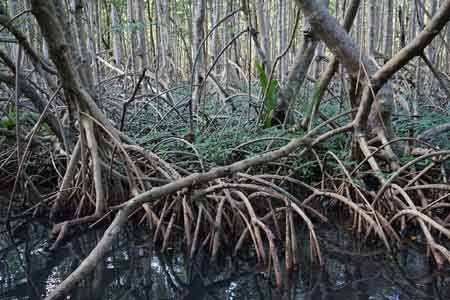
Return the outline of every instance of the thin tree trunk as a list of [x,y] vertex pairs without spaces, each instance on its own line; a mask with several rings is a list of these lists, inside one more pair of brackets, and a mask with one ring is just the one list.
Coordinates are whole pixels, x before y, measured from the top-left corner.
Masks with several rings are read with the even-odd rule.
[[[292,68],[289,73],[286,85],[280,90],[278,102],[276,110],[274,114],[274,118],[286,125],[292,125],[295,121],[293,113],[293,110],[300,93],[300,89],[307,75],[310,66],[313,60],[316,48],[319,42],[310,29],[304,29],[303,43],[301,48],[297,53]],[[305,26],[309,26],[306,19],[305,21]]]
[[89,23],[85,28],[87,28],[88,38],[88,47],[90,51],[90,59],[89,64],[92,70],[92,75],[91,75],[94,80],[91,81],[91,85],[95,85],[99,80],[100,76],[99,71],[98,61],[96,58],[98,51],[101,47],[100,38],[101,33],[100,28],[100,22],[98,12],[99,4],[99,0],[88,1],[87,4]]
[[[338,69],[339,63],[338,59],[334,55],[331,61],[324,72],[317,82],[315,86],[314,91],[309,109],[306,112],[305,116],[302,121],[301,127],[310,129],[313,123],[315,114],[319,111],[320,102],[324,94],[334,75]],[[343,26],[346,31],[350,31],[354,20],[357,15],[361,0],[352,0],[348,7],[348,10],[345,15],[344,18]]]
[[393,46],[394,20],[394,6],[393,4],[394,0],[386,0],[386,8],[387,12],[386,17],[386,31],[384,45],[384,53],[387,58],[389,58],[392,56]]
[[138,69],[143,70],[144,68],[148,68],[149,64],[148,59],[149,59],[148,48],[148,44],[146,34],[146,22],[144,16],[145,9],[144,0],[136,0],[135,7],[135,13],[136,19],[138,26],[137,43],[137,47]]
[[90,54],[88,51],[86,43],[87,38],[85,32],[85,25],[83,22],[83,4],[81,0],[71,0],[71,13],[73,20],[73,25],[74,25],[78,43],[78,51],[80,58],[81,63],[79,69],[80,77],[84,85],[88,87],[92,94],[94,81],[93,78],[93,73],[91,67],[92,59]]
[[[247,22],[253,42],[260,60],[260,62],[264,70],[268,71],[270,67],[269,57],[268,57],[260,38],[261,34],[256,30],[253,24],[257,21],[252,20],[257,17],[256,14],[252,14],[249,2],[246,0],[240,0],[243,8],[243,12]],[[238,57],[236,54],[236,62],[238,62]],[[237,44],[234,44],[236,51]],[[252,19],[252,15],[254,18],[253,19]],[[230,38],[231,40],[231,35]]]
[[[427,49],[427,50],[428,57],[433,65],[435,62],[435,46],[433,42]],[[430,0],[431,2],[431,13],[430,11],[431,16],[429,17],[433,17],[435,14],[437,10],[437,0]]]
[[[447,68],[447,73],[449,73],[450,75],[450,50],[447,49],[445,57],[446,57],[445,64],[446,70]],[[450,24],[448,24],[447,27],[447,41],[450,41]]]
[[[219,30],[215,29],[212,34],[211,38],[210,49],[210,53],[211,59],[213,62],[218,55],[220,50],[219,37]],[[212,3],[212,14],[211,25],[213,26],[218,22],[220,17],[221,9],[222,2],[218,0],[213,0]],[[219,66],[217,66],[218,70]]]
[[255,4],[259,35],[261,36],[261,46],[265,56],[267,60],[267,71],[271,65],[270,40],[268,27],[268,10],[267,12],[268,0],[256,0],[256,4]]
[[363,44],[364,28],[364,5],[359,9],[357,15],[357,19],[356,21],[357,25],[355,29],[356,33],[356,41],[359,46],[360,44],[360,47],[363,47],[364,42]]
[[[286,0],[278,0],[279,12],[279,41],[280,39],[279,48],[279,52],[281,53],[286,48],[287,44],[287,38],[286,17],[287,19],[286,12],[286,4],[287,6]],[[279,66],[279,75],[281,82],[284,82],[286,78],[287,72],[287,58],[286,56],[282,58],[281,59]]]
[[204,79],[202,71],[205,58],[203,48],[201,47],[201,43],[204,37],[204,26],[206,7],[206,0],[195,0],[194,12],[192,54],[194,67],[193,68],[193,79],[194,77],[191,105],[192,114],[196,116],[198,112],[198,107],[200,100],[201,95],[200,92],[200,86]]
[[[9,0],[8,2],[9,14],[11,18],[15,16],[18,12],[18,1],[16,0]],[[14,62],[18,59],[16,59],[17,51],[17,44],[8,44],[9,52],[10,56]]]
[[134,12],[135,12],[133,0],[127,0],[127,22],[129,26],[129,30],[128,41],[129,48],[128,55],[131,60],[131,68],[134,74],[136,71],[136,34],[134,24],[135,26],[135,21]]
[[376,5],[375,1],[378,1],[376,0],[369,0],[368,15],[368,23],[367,44],[367,52],[369,56],[374,56],[375,52],[376,44],[376,30],[377,26],[376,17]]
[[[277,119],[287,125],[292,125],[295,121],[293,111],[296,101],[299,96],[301,86],[302,86],[314,57],[315,52],[319,42],[315,35],[311,30],[307,16],[304,21],[304,31],[302,48],[298,51],[291,69],[288,76],[287,82],[284,88],[280,90],[279,95],[278,104],[274,116]],[[321,0],[327,7],[329,0]]]
[[121,24],[119,16],[117,10],[116,4],[113,2],[111,4],[111,21],[113,40],[112,47],[113,45],[113,52],[114,60],[116,65],[121,65],[122,61],[122,38],[120,28],[120,24]]
[[172,52],[169,46],[169,8],[167,0],[155,0],[156,17],[157,23],[160,26],[157,26],[158,68],[158,77],[161,77],[165,82],[169,79],[168,75],[172,73],[172,68],[169,62],[169,57],[172,57]]

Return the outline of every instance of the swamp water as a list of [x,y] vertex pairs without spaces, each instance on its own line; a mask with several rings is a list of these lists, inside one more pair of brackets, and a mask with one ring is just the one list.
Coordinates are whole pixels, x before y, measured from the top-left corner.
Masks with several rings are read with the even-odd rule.
[[[283,281],[286,287],[282,290],[276,289],[267,274],[267,269],[255,267],[254,257],[221,260],[218,264],[211,264],[206,256],[198,255],[195,261],[190,261],[180,251],[170,250],[162,254],[155,253],[143,234],[129,226],[120,236],[105,260],[67,299],[104,299],[118,300],[171,299],[307,299],[311,300],[390,299],[450,299],[450,274],[444,271],[437,272],[428,262],[427,258],[414,246],[407,247],[393,257],[386,254],[384,250],[365,247],[349,233],[331,226],[320,226],[317,231],[325,265],[321,269],[310,262],[307,232],[300,232],[301,262],[299,269]],[[101,236],[101,232],[89,231],[77,236],[51,254],[45,250],[49,246],[48,233],[43,226],[30,223],[22,226],[15,234],[14,244],[4,230],[0,237],[0,300],[41,299],[69,274],[89,252]]]

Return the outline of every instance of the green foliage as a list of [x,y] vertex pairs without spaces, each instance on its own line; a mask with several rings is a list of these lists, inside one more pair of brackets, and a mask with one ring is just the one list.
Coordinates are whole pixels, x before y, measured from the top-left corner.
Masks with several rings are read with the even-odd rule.
[[1,119],[0,120],[0,128],[11,130],[15,127],[16,114],[16,110],[15,105],[10,105],[8,108],[6,116],[5,116]]
[[5,117],[0,120],[0,128],[9,129],[13,129],[15,124],[14,123],[13,119],[12,119],[8,117]]
[[267,89],[267,93],[264,102],[265,112],[263,116],[264,124],[264,128],[268,128],[271,127],[272,123],[273,114],[275,110],[277,103],[277,96],[279,88],[278,80],[271,80],[269,82],[267,74],[263,67],[258,63],[256,63],[256,68],[258,72],[258,76],[260,85],[264,94]]
[[269,128],[256,131],[251,131],[244,127],[230,126],[220,133],[209,135],[202,139],[197,141],[195,145],[201,154],[204,160],[214,165],[223,165],[229,163],[231,159],[232,161],[234,156],[239,156],[240,159],[243,156],[251,155],[265,151],[268,141],[252,143],[242,148],[235,150],[236,147],[246,142],[259,138],[278,136],[282,133],[282,130],[277,128]]
[[[17,115],[17,111],[15,105],[9,105],[6,116],[0,119],[0,128],[11,130],[15,129]],[[21,124],[28,124],[32,126],[38,122],[39,118],[39,114],[31,111],[24,111],[20,110],[20,120]],[[39,133],[43,135],[49,135],[52,133],[50,127],[46,122],[41,122],[40,129]]]
[[[223,110],[213,101],[205,101],[199,121],[200,127],[205,131],[195,132],[195,140],[193,145],[201,158],[205,169],[220,165],[224,165],[265,152],[270,143],[270,149],[275,149],[285,145],[287,141],[269,140],[263,140],[247,144],[241,148],[237,146],[253,140],[270,137],[292,138],[301,136],[303,132],[299,131],[289,133],[277,127],[271,127],[271,113],[275,107],[278,85],[276,81],[269,82],[266,72],[257,63],[257,67],[259,77],[258,86],[263,90],[268,87],[263,129],[254,124],[258,113],[248,109],[249,100],[247,96],[237,97],[233,100],[234,110]],[[186,125],[173,113],[174,118],[169,117],[162,122],[158,121],[159,117],[149,105],[135,116],[135,112],[130,111],[130,122],[126,125],[127,134],[136,138],[136,142],[151,150],[157,144],[155,151],[162,158],[178,164],[192,171],[198,171],[198,161],[192,147],[178,140],[164,141],[176,137],[183,138],[187,131]],[[350,140],[351,136],[347,133],[340,133],[322,142],[317,151],[320,158],[326,157],[325,168],[331,174],[343,174],[342,166],[325,153],[329,150],[336,155],[347,170],[352,170],[358,163],[351,158]],[[445,116],[431,111],[421,110],[421,117],[414,121],[408,117],[394,120],[394,128],[399,136],[407,135],[409,129],[414,129],[415,135],[433,126],[448,122]],[[295,170],[295,175],[307,182],[314,182],[321,179],[321,171],[320,166],[315,156],[306,155],[301,157],[290,156],[278,162],[289,165]],[[321,104],[320,111],[325,115],[331,117],[341,113],[347,109],[340,101],[328,101]],[[189,95],[189,91],[181,89],[172,94],[179,99]],[[351,115],[336,119],[337,124],[342,125],[350,121]],[[447,142],[444,146],[448,149],[448,136],[442,135],[440,143]],[[411,156],[400,157],[403,164],[415,158]],[[324,126],[319,130],[318,134],[328,131],[330,127]],[[387,178],[392,175],[386,172],[376,175]],[[323,120],[317,117],[313,126],[319,125]],[[238,81],[234,86],[246,90],[246,85],[240,86]],[[359,185],[363,185],[357,177],[352,183]],[[247,123],[242,116],[249,113]],[[155,128],[153,122],[160,124]]]
[[312,159],[313,160],[309,160],[303,157],[297,159],[294,163],[295,170],[297,175],[303,180],[308,182],[312,181],[312,177],[313,179],[316,174],[318,174],[315,169],[319,167],[316,160]]
[[118,7],[118,9],[126,7],[127,3],[126,0],[112,0],[112,4],[116,6],[117,9]]
[[401,164],[402,163],[407,163],[415,159],[416,157],[410,154],[407,154],[400,157]]
[[[395,131],[398,136],[403,137],[409,136],[410,131],[412,130],[415,136],[429,129],[437,126],[443,124],[448,123],[448,116],[437,112],[425,109],[420,109],[420,117],[413,119],[408,116],[403,116],[396,120],[393,127]],[[442,149],[449,149],[450,136],[447,132],[447,134],[443,134],[437,137],[433,140],[433,144],[437,145]]]

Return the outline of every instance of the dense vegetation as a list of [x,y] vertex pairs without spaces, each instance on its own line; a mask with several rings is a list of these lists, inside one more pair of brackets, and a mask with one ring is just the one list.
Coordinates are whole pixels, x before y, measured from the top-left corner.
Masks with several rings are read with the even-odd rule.
[[261,0],[191,0],[65,1],[9,0],[0,10],[0,185],[9,195],[1,221],[11,238],[24,221],[38,220],[51,224],[52,250],[56,250],[81,229],[104,226],[106,230],[96,246],[68,278],[48,295],[46,299],[60,299],[96,268],[127,223],[139,224],[148,231],[155,247],[163,251],[177,245],[191,258],[201,250],[209,253],[212,261],[250,251],[270,271],[277,286],[282,287],[282,276],[300,265],[298,226],[307,226],[312,259],[321,264],[323,260],[315,229],[317,222],[334,222],[336,216],[345,216],[353,232],[393,252],[412,231],[439,269],[450,263],[450,184],[450,122],[450,0],[386,1],[304,0],[289,1]]

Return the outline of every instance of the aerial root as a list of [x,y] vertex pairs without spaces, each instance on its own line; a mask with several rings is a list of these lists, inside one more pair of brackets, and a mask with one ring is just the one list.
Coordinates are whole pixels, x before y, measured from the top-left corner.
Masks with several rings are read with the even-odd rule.
[[[402,239],[397,228],[419,226],[432,255],[439,266],[450,257],[448,251],[432,234],[437,233],[448,239],[448,231],[442,220],[449,219],[449,214],[442,215],[440,209],[448,210],[448,185],[435,184],[430,178],[443,175],[439,166],[449,158],[450,152],[433,149],[424,152],[386,177],[382,176],[384,164],[375,156],[393,140],[372,151],[364,137],[360,144],[366,146],[365,159],[352,169],[334,152],[315,148],[316,142],[309,137],[292,141],[286,146],[273,150],[274,141],[288,141],[284,139],[256,139],[235,147],[232,151],[242,151],[251,144],[268,142],[266,153],[205,172],[205,162],[194,144],[177,138],[164,139],[150,151],[139,146],[125,143],[97,120],[83,114],[82,133],[73,150],[57,193],[49,202],[53,219],[58,221],[53,230],[55,241],[51,249],[56,249],[64,243],[72,226],[97,225],[118,210],[115,219],[87,261],[65,283],[48,299],[53,299],[74,285],[80,273],[84,274],[102,257],[119,230],[131,219],[147,224],[155,248],[165,250],[175,245],[182,245],[192,259],[200,251],[209,253],[213,261],[225,255],[238,256],[246,251],[254,251],[256,262],[267,267],[277,285],[282,286],[282,272],[294,270],[301,264],[299,251],[298,224],[305,224],[310,244],[310,257],[320,265],[323,261],[314,221],[328,222],[330,212],[336,207],[347,213],[353,221],[353,229],[358,235],[375,237],[382,242],[389,251]],[[292,163],[294,154],[299,157],[307,153],[318,166],[317,184],[307,183],[299,179],[296,167]],[[378,190],[370,190],[361,180],[361,175],[367,173],[366,161],[370,167],[369,173],[379,169],[380,186]],[[190,157],[190,163],[203,172],[192,173],[178,163],[180,157]],[[158,156],[159,146],[171,144],[170,161]],[[123,198],[114,200],[112,188],[122,191]],[[301,145],[306,147],[297,153],[292,150]],[[427,166],[419,168],[418,163],[428,160]],[[347,126],[333,132],[339,133],[352,127]],[[117,187],[110,186],[112,182],[119,183]]]

